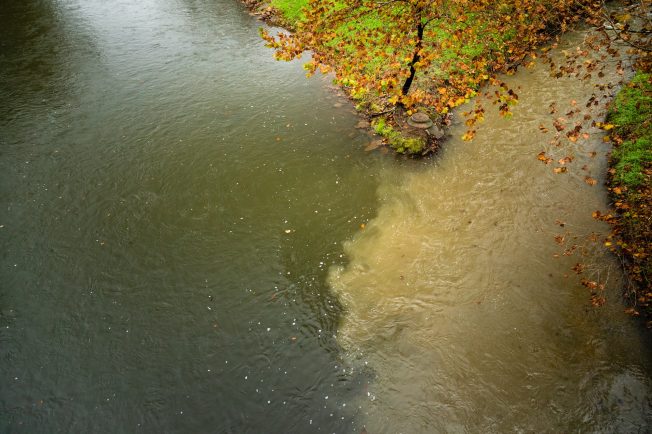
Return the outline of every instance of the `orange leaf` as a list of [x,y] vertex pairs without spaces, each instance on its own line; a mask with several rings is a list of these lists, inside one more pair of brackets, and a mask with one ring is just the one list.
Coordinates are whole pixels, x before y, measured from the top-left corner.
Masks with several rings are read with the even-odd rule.
[[553,161],[552,158],[547,157],[544,150],[537,155],[537,159],[540,161],[544,162],[546,165],[552,162]]

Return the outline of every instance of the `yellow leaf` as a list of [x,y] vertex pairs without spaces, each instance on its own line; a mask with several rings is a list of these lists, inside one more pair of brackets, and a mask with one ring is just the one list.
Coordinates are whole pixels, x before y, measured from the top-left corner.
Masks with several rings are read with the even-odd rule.
[[475,131],[471,130],[469,131],[468,131],[462,136],[462,140],[467,141],[469,141],[473,139],[475,135]]

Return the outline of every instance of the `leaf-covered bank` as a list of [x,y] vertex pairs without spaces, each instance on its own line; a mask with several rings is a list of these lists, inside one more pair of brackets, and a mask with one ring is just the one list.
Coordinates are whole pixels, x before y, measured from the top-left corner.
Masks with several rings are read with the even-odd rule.
[[613,225],[612,240],[608,241],[615,253],[622,257],[628,277],[628,287],[632,305],[630,312],[635,315],[643,314],[647,317],[648,325],[652,326],[652,188],[652,74],[639,72],[616,96],[608,116],[609,127],[613,126],[611,137],[614,147],[611,155],[609,174],[609,187],[616,212],[616,216],[608,216],[607,220]]
[[[295,31],[291,34],[283,33],[273,35],[263,30],[262,35],[280,60],[299,58],[304,51],[311,50],[312,56],[305,66],[309,75],[319,71],[334,71],[337,83],[346,89],[360,111],[375,119],[382,116],[381,127],[376,123],[375,131],[392,131],[383,135],[396,152],[419,155],[434,149],[432,136],[441,139],[440,128],[446,124],[449,111],[475,98],[483,84],[493,83],[498,91],[482,98],[485,102],[489,101],[504,115],[508,115],[519,96],[498,79],[499,74],[512,73],[518,66],[531,63],[537,56],[534,50],[577,23],[591,17],[601,3],[590,0],[502,0],[498,1],[442,0],[393,0],[382,2],[371,0],[270,0],[269,6],[263,7],[263,14],[273,9]],[[431,134],[422,135],[406,119],[417,112],[427,115],[438,124]],[[468,129],[464,139],[472,139],[475,133],[475,123],[484,119],[484,107],[478,105],[465,115]],[[405,146],[405,138],[412,139],[410,146]]]

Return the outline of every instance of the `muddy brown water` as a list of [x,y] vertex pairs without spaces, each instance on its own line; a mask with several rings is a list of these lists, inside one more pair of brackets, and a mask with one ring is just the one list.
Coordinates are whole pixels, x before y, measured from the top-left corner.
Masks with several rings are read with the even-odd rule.
[[[412,432],[647,432],[652,419],[650,337],[622,312],[619,265],[598,245],[586,244],[588,272],[605,284],[606,305],[596,311],[587,304],[589,293],[569,271],[579,257],[564,256],[554,236],[605,235],[607,228],[591,218],[591,211],[607,206],[602,177],[606,147],[598,130],[581,140],[569,173],[558,175],[535,158],[542,149],[562,159],[570,150],[549,145],[538,124],[550,121],[547,105],[585,99],[594,90],[571,80],[551,80],[539,69],[511,78],[522,99],[511,121],[489,114],[474,142],[460,142],[461,125],[438,157],[416,162],[364,150],[370,137],[356,128],[350,105],[331,92],[326,79],[305,80],[300,63],[276,63],[257,35],[259,24],[238,2],[225,0],[31,1],[3,5],[0,15],[0,239],[3,247],[0,257],[0,424],[2,432],[251,432]],[[593,187],[584,182],[585,175],[600,181]]]
[[[604,105],[570,115],[594,96],[608,102],[612,91],[599,89],[599,83],[569,78],[552,80],[545,65],[504,79],[521,97],[511,119],[504,119],[485,101],[488,116],[471,143],[458,139],[466,129],[459,118],[442,153],[430,167],[380,176],[378,213],[363,232],[344,244],[350,263],[332,269],[329,281],[346,309],[338,338],[352,360],[372,367],[375,377],[363,399],[368,432],[649,432],[652,419],[650,376],[652,365],[650,335],[624,316],[621,301],[623,278],[617,260],[602,246],[609,227],[592,219],[592,211],[609,209],[604,177],[609,146],[591,121],[604,119]],[[583,276],[605,286],[602,295],[608,302],[599,309],[590,308],[589,293],[572,270],[579,262],[585,269]],[[584,135],[575,144],[565,139],[566,131],[581,123]],[[584,35],[568,36],[560,49],[572,49]],[[536,158],[542,150],[554,160],[547,165]],[[558,119],[566,128],[558,135],[552,123]],[[602,84],[618,78],[609,68]],[[555,173],[555,168],[565,168],[565,173]]]

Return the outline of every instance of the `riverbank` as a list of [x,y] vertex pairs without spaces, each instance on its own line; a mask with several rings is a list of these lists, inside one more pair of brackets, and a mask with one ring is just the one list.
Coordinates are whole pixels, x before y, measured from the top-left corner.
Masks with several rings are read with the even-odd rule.
[[608,185],[616,215],[607,217],[613,228],[609,243],[613,251],[621,258],[628,276],[627,285],[628,295],[632,306],[628,311],[635,316],[641,315],[646,318],[648,327],[652,327],[652,131],[652,73],[637,73],[631,81],[623,87],[616,97],[609,112],[607,129],[611,129],[611,137],[614,147],[611,154]]

